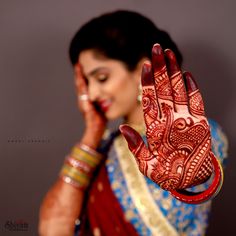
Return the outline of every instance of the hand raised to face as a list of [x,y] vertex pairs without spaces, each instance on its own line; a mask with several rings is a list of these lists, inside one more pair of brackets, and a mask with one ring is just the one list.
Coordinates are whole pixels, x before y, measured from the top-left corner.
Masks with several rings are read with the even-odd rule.
[[83,116],[85,120],[85,132],[84,132],[86,137],[82,140],[83,143],[84,139],[86,139],[85,143],[89,146],[94,148],[98,146],[105,130],[107,121],[106,120],[103,114],[99,113],[96,109],[93,103],[90,101],[88,91],[88,87],[83,76],[81,66],[77,63],[74,68],[75,76],[74,78],[76,90],[78,105],[79,109],[83,115]]
[[[144,63],[142,74],[142,102],[144,118],[146,125],[147,148],[139,134],[131,128],[125,125],[120,128],[128,143],[130,150],[135,156],[141,172],[155,182],[162,188],[171,192],[174,196],[183,201],[190,203],[197,203],[209,199],[217,190],[221,182],[221,170],[211,150],[211,143],[210,128],[205,115],[202,97],[195,81],[189,72],[182,73],[179,67],[173,52],[168,49],[163,52],[159,44],[155,44],[152,50],[152,64]],[[210,188],[203,193],[190,196],[179,191],[205,182],[211,175],[213,171],[213,164],[215,171],[215,178]]]

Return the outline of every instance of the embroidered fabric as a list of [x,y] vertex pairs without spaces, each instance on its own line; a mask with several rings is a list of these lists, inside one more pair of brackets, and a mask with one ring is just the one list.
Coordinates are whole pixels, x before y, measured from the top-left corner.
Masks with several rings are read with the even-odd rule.
[[[156,184],[149,179],[145,177],[140,173],[130,169],[125,171],[131,171],[131,175],[124,172],[124,165],[128,166],[130,165],[134,166],[138,169],[136,165],[133,165],[133,159],[129,154],[128,148],[123,145],[115,145],[117,138],[112,146],[107,158],[106,165],[111,186],[124,212],[125,218],[131,222],[140,235],[155,235],[154,232],[158,232],[158,235],[177,235],[173,228],[177,231],[179,235],[203,235],[206,229],[208,221],[208,217],[211,205],[211,201],[198,205],[185,204],[172,197],[169,192],[163,190]],[[209,120],[212,136],[212,147],[215,154],[223,165],[225,164],[227,155],[227,140],[220,126],[214,120]],[[143,209],[145,205],[150,204],[150,197],[148,203],[140,202],[144,193],[148,188],[148,192],[145,193],[152,196],[152,200],[155,204],[155,208],[149,208],[149,212],[144,213]],[[135,184],[133,180],[133,188],[137,187],[140,191],[133,192],[131,188],[132,180],[139,179],[140,177],[144,180]],[[198,191],[205,188],[209,184],[210,180],[208,182],[196,187],[192,189]],[[120,156],[122,152],[118,149],[123,149],[123,155],[127,154],[126,160]],[[155,222],[150,222],[151,216],[155,216]],[[123,163],[119,160],[124,159],[127,163]]]
[[[119,144],[120,137],[118,132],[114,132],[109,138],[104,140],[98,152],[107,153],[108,157],[106,160],[105,165],[107,177],[108,177],[107,183],[111,192],[112,197],[116,207],[120,208],[121,221],[130,223],[136,231],[138,235],[160,235],[158,236],[166,235],[170,236],[174,235],[178,235],[182,236],[186,235],[191,236],[199,235],[204,235],[207,227],[209,213],[211,206],[211,201],[197,205],[192,205],[181,202],[171,196],[169,192],[163,190],[156,184],[149,179],[133,169],[138,166],[129,160],[135,161],[133,157],[125,154],[128,150],[127,146],[122,143]],[[224,166],[226,162],[227,152],[227,140],[221,128],[216,122],[209,120],[211,127],[213,152],[217,155]],[[120,156],[122,152],[117,151],[117,141],[121,149],[123,149],[123,153],[125,164],[120,161]],[[110,225],[109,221],[111,215],[107,211],[106,216],[106,222],[103,223],[102,226]],[[205,187],[209,183],[205,183],[195,187],[197,192]],[[100,211],[104,204],[98,204],[96,211]],[[89,232],[95,231],[88,224]],[[139,174],[139,181],[136,181],[137,173]],[[130,235],[132,234],[123,232],[122,235]],[[97,185],[95,180],[95,191],[99,186]],[[100,197],[104,200],[104,196],[101,192]],[[93,216],[95,214],[92,208],[90,207]],[[122,165],[126,166],[126,174]],[[104,219],[97,218],[98,222]],[[95,229],[99,231],[99,226]],[[129,168],[131,162],[132,168]],[[132,187],[134,191],[130,190]],[[141,196],[145,198],[139,198]],[[77,235],[79,226],[77,229]]]

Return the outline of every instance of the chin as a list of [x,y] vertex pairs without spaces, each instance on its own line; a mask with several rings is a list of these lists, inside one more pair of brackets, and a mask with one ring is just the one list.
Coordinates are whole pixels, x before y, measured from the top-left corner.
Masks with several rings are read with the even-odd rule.
[[106,117],[108,121],[113,121],[120,118],[120,116],[107,116],[106,114],[105,118]]
[[116,112],[107,111],[109,112],[105,113],[105,117],[108,119],[106,120],[113,121],[122,117],[122,115],[121,115]]

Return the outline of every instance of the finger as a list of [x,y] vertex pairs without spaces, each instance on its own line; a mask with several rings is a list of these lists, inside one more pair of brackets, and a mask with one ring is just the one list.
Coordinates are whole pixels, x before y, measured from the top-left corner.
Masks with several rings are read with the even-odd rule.
[[128,144],[129,149],[133,154],[139,166],[140,171],[145,175],[147,175],[148,169],[147,161],[151,159],[151,156],[148,149],[145,144],[142,138],[139,133],[132,128],[127,125],[121,125],[119,128],[122,134],[126,140]]
[[198,117],[199,116],[204,116],[205,114],[204,105],[203,101],[202,96],[199,90],[196,82],[190,72],[184,72],[183,76],[187,91],[189,107],[190,113],[194,116]]
[[168,50],[165,50],[165,55],[167,67],[168,74],[169,76],[172,89],[172,93],[175,111],[178,112],[188,112],[187,99],[187,95],[185,85],[183,80],[182,73],[177,61],[174,53],[170,49],[166,49]]
[[154,121],[160,118],[160,111],[158,106],[156,93],[155,88],[155,84],[152,73],[152,67],[150,63],[146,62],[145,62],[142,69],[141,81],[142,83],[142,104],[144,116],[145,124],[146,122],[147,127],[151,125]]
[[88,94],[88,90],[87,85],[83,76],[81,66],[78,64],[76,64],[74,68],[75,74],[74,78],[75,80],[75,84],[77,92],[77,95],[82,94]]
[[173,109],[173,102],[172,91],[170,81],[167,72],[166,64],[164,54],[162,49],[160,45],[159,44],[155,44],[152,49],[152,62],[154,77],[156,93],[158,98],[159,107],[161,108],[161,112],[164,112],[162,108],[164,103],[170,105]]
[[88,112],[92,110],[92,105],[90,101],[89,102],[88,94],[88,90],[87,85],[84,78],[82,73],[81,66],[78,64],[76,64],[74,68],[75,76],[74,75],[75,81],[76,91],[77,95],[77,99],[78,105],[81,111],[84,112]]
[[144,63],[142,70],[142,91],[143,89],[142,96],[142,105],[143,109],[144,119],[146,126],[146,135],[148,142],[148,146],[151,153],[156,154],[158,147],[157,143],[158,144],[162,143],[161,142],[163,137],[164,136],[159,134],[162,132],[163,126],[161,121],[159,104],[158,105],[157,98],[155,88],[155,83],[152,74],[152,69],[151,64],[147,63]]

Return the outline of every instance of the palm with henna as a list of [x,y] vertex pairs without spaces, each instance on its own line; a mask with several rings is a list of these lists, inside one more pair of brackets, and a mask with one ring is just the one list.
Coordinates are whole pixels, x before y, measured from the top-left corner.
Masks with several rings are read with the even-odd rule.
[[[169,191],[178,199],[188,203],[198,203],[206,200],[216,193],[221,183],[222,176],[220,167],[211,149],[211,141],[210,128],[205,115],[202,97],[195,81],[189,72],[182,73],[179,67],[173,52],[168,49],[163,52],[159,44],[155,44],[152,50],[152,64],[144,63],[142,74],[142,97],[143,113],[146,126],[147,147],[139,134],[129,126],[124,125],[119,128],[127,141],[130,150],[134,155],[138,164],[140,171],[156,183],[162,188]],[[215,172],[215,177],[212,184],[206,191],[189,196],[188,192],[181,192],[183,189],[203,183],[210,177],[213,171],[213,165]]]

